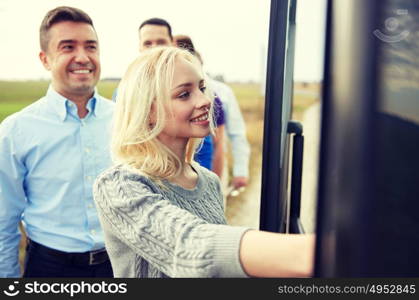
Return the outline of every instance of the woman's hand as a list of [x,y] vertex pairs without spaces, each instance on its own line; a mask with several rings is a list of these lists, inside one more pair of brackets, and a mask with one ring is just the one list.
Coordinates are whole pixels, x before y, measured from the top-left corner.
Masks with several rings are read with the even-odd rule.
[[263,231],[250,230],[245,233],[242,238],[240,250],[240,259],[244,270],[249,276],[260,277],[311,277],[313,274],[314,264],[315,234],[282,234]]

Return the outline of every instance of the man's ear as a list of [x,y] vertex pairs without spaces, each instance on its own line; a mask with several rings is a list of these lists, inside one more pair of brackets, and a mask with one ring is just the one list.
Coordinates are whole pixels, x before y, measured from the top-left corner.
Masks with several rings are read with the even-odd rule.
[[39,54],[39,57],[43,65],[46,70],[50,71],[50,68],[48,59],[47,54],[43,51],[42,50]]

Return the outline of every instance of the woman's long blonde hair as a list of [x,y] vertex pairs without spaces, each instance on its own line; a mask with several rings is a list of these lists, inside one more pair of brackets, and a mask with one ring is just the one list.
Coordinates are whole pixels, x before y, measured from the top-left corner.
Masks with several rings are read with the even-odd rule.
[[[192,54],[185,50],[174,47],[157,47],[143,52],[140,56],[131,63],[121,81],[118,88],[111,143],[111,150],[114,163],[126,165],[134,168],[141,173],[158,180],[171,178],[179,174],[182,163],[174,153],[156,138],[163,130],[168,112],[164,109],[166,104],[170,106],[171,96],[170,92],[172,85],[175,63],[176,59],[180,58],[191,64],[204,79],[205,75],[200,63]],[[197,148],[201,144],[201,139],[191,138],[188,142],[185,159],[189,163],[193,161],[193,157]],[[209,99],[213,100],[213,93],[207,88],[206,92]],[[213,118],[211,117],[210,127],[213,134],[214,123]],[[209,116],[213,115],[213,105],[211,105]],[[155,124],[150,122],[152,113]]]

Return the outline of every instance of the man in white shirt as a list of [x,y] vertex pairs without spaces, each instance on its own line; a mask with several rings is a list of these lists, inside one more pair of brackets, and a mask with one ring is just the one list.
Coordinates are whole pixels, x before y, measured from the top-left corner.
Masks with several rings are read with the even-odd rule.
[[225,124],[226,128],[226,132],[231,145],[233,160],[233,177],[230,185],[235,189],[238,189],[247,185],[249,176],[249,167],[250,149],[246,134],[246,130],[245,123],[236,98],[232,89],[224,83],[213,79],[210,82],[212,90],[219,96],[222,102],[226,120]]

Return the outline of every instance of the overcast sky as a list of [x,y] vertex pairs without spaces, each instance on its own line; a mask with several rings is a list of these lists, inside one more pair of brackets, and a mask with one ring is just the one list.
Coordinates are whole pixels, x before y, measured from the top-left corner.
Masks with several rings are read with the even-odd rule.
[[[138,54],[138,38],[137,29],[141,22],[152,17],[160,17],[166,19],[172,26],[174,34],[186,34],[191,36],[197,49],[202,54],[206,70],[212,74],[223,74],[227,81],[260,81],[263,72],[262,68],[266,56],[268,37],[270,0],[122,0],[116,1],[92,0],[0,0],[0,80],[50,78],[49,73],[44,70],[38,58],[39,48],[39,25],[47,11],[61,5],[67,5],[80,8],[89,14],[93,20],[100,42],[102,70],[102,77],[121,77],[127,66]],[[297,30],[295,68],[294,77],[298,80],[319,80],[322,76],[324,37],[325,0],[298,0],[297,13]]]

